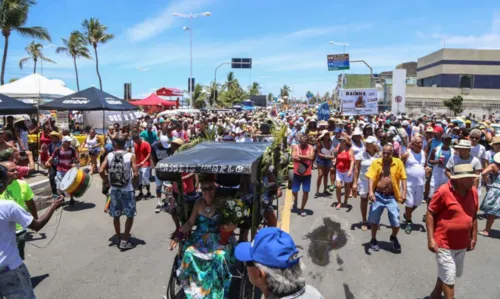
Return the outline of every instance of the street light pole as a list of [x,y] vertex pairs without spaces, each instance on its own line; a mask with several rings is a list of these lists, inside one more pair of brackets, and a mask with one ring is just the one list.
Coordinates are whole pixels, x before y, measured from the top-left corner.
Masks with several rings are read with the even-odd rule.
[[[191,13],[189,14],[177,13],[172,13],[173,16],[185,18],[189,18],[189,27],[183,27],[183,30],[187,31],[188,29],[190,32],[190,77],[188,81],[188,88],[192,81],[193,75],[192,69],[193,63],[193,43],[192,26],[193,18],[204,16],[211,16],[211,12],[206,12],[194,14],[192,12],[192,4],[191,6]],[[190,107],[192,108],[194,107],[193,96],[192,97],[193,93],[194,86],[191,86],[190,90],[189,88],[190,98]]]

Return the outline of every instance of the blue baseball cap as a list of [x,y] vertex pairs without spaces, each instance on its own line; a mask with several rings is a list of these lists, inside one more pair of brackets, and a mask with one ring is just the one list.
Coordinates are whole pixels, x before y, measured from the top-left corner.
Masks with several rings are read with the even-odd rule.
[[342,128],[338,127],[336,127],[334,131],[336,133],[342,133]]
[[288,268],[297,264],[300,259],[298,250],[291,236],[280,229],[273,227],[268,227],[260,230],[259,231],[252,242],[245,242],[238,245],[235,250],[235,255],[238,260],[244,262],[254,261],[260,264],[273,268],[279,268],[281,269]]
[[112,152],[113,150],[113,145],[108,143],[108,145],[107,143],[104,147],[106,152]]

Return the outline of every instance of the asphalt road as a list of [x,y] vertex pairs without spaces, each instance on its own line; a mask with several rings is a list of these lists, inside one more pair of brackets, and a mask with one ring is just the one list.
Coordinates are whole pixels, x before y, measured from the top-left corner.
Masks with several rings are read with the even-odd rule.
[[[433,289],[437,275],[437,268],[434,254],[428,251],[425,224],[421,220],[425,210],[423,206],[416,210],[413,218],[415,225],[421,225],[421,231],[414,231],[408,236],[402,229],[398,235],[402,246],[402,254],[394,254],[389,239],[391,232],[386,211],[382,214],[381,228],[377,236],[381,249],[377,252],[369,251],[370,232],[361,230],[358,224],[361,220],[359,198],[351,198],[349,202],[354,207],[349,211],[345,208],[338,210],[330,206],[336,199],[335,195],[313,199],[316,184],[314,175],[313,180],[314,184],[306,209],[310,209],[308,217],[302,217],[292,211],[290,230],[295,241],[302,249],[303,260],[306,266],[305,272],[308,282],[317,288],[327,298],[365,299],[376,298],[390,298],[405,299],[426,298]],[[475,251],[466,254],[464,276],[458,279],[456,287],[456,298],[500,298],[500,282],[496,274],[500,268],[499,248],[500,244],[500,225],[498,220],[493,226],[495,238],[485,238],[478,235],[478,243]],[[479,220],[479,228],[483,228],[486,220]],[[401,213],[404,207],[400,206]]]
[[[37,298],[161,298],[165,293],[174,255],[168,248],[173,224],[167,213],[154,214],[156,200],[138,202],[138,212],[132,231],[137,247],[129,251],[121,252],[110,241],[114,234],[111,217],[103,212],[104,196],[100,193],[101,185],[99,178],[94,175],[94,182],[79,204],[72,208],[67,207],[56,212],[46,228],[39,233],[34,233],[26,248],[26,263],[32,276]],[[399,235],[402,246],[402,254],[392,254],[388,241],[391,230],[383,225],[377,238],[382,248],[379,252],[367,251],[365,245],[370,239],[369,231],[364,232],[355,226],[360,220],[359,199],[350,199],[353,209],[348,212],[344,209],[338,211],[330,207],[334,197],[312,199],[312,193],[307,207],[312,215],[303,218],[292,212],[290,230],[297,244],[302,250],[303,260],[306,266],[304,273],[308,282],[317,288],[327,299],[334,298],[362,299],[375,298],[415,299],[427,296],[433,287],[436,276],[436,266],[433,254],[427,251],[425,232],[414,231],[410,236],[401,231]],[[500,283],[496,275],[500,266],[498,251],[500,239],[480,237],[476,250],[467,254],[464,276],[458,280],[456,298],[500,298]],[[419,225],[424,209],[417,209],[414,221]],[[388,224],[385,211],[381,223]],[[33,246],[46,246],[43,250]],[[500,238],[500,232],[496,231],[496,237]],[[497,222],[493,228],[500,228]],[[482,219],[480,227],[485,225]],[[52,243],[46,245],[53,238]]]

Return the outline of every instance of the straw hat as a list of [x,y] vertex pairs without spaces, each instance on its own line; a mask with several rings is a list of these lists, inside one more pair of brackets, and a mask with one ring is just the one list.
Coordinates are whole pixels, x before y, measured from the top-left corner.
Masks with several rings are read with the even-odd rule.
[[322,130],[320,135],[319,137],[320,141],[325,135],[329,135],[329,131],[327,130]]
[[15,118],[14,123],[15,124],[20,122],[24,122],[25,120],[25,118],[21,116],[19,116]]
[[55,131],[53,131],[49,134],[52,138],[52,136],[56,137],[60,139],[62,138],[62,135],[59,133]]
[[170,142],[176,144],[180,146],[181,146],[185,143],[184,142],[181,138],[175,138]]
[[318,125],[319,127],[324,126],[326,126],[324,127],[328,126],[328,122],[323,120],[319,122]]
[[[474,170],[471,164],[459,164],[461,165],[456,165],[453,169],[453,175],[449,178],[452,179],[471,178],[477,178],[478,176],[474,171]],[[500,155],[498,158],[499,158],[500,161]]]
[[500,144],[500,136],[495,136],[490,144],[492,146],[496,144]]
[[465,139],[461,140],[460,140],[458,144],[453,147],[456,149],[471,149],[472,145],[471,147],[471,142],[468,140],[463,140]]

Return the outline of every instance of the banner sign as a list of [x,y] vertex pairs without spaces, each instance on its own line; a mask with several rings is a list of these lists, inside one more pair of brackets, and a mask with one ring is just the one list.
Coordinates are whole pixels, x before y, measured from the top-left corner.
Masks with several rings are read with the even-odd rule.
[[328,70],[330,71],[345,70],[349,70],[350,67],[350,63],[349,54],[329,54],[331,55],[327,55],[327,60]]
[[342,114],[347,116],[354,115],[373,115],[378,114],[378,90],[375,88],[367,88],[363,89],[342,89],[340,92]]

